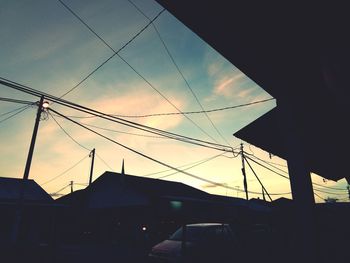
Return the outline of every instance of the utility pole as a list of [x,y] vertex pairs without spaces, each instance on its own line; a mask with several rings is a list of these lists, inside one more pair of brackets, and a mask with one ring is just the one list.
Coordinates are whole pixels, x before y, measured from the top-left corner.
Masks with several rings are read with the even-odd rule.
[[91,166],[90,173],[89,182],[89,186],[92,182],[93,170],[94,164],[95,152],[95,148],[90,152],[89,157],[92,157]]
[[38,104],[38,108],[37,112],[36,119],[33,132],[30,146],[27,159],[24,173],[23,178],[23,180],[27,180],[29,176],[29,173],[31,165],[32,158],[38,130],[41,115],[42,109],[43,111],[44,96],[41,96],[40,100]]
[[262,192],[263,200],[266,201],[265,194],[264,187],[262,187]]
[[[45,96],[41,96],[40,100],[38,103],[38,108],[36,116],[36,118],[32,135],[31,141],[27,158],[24,172],[23,179],[21,183],[18,202],[18,207],[16,211],[13,227],[13,233],[12,231],[11,241],[15,244],[18,242],[19,234],[21,226],[23,210],[23,205],[25,197],[24,198],[31,165],[37,134],[42,111],[43,111],[44,97]],[[48,104],[49,103],[45,103],[47,108]]]
[[70,181],[71,193],[73,193],[73,185],[74,181]]
[[241,155],[242,163],[242,167],[243,181],[244,188],[246,195],[246,200],[249,200],[248,196],[248,192],[246,176],[245,167],[244,156],[244,152],[243,143],[241,143],[240,153]]

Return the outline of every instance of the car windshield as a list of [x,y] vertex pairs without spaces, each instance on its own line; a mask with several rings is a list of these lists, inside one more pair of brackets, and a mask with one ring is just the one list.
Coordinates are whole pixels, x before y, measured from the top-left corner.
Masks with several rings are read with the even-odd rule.
[[[205,227],[191,226],[187,226],[186,229],[186,241],[197,241],[202,240],[207,237],[210,231],[208,230],[214,230],[218,227]],[[169,240],[173,240],[180,241],[182,240],[183,230],[183,228],[181,227],[173,234],[169,237]]]
[[[189,241],[197,241],[204,237],[204,230],[206,230],[199,227],[189,226],[187,226],[186,229],[186,240]],[[173,240],[180,241],[182,240],[183,230],[183,228],[179,228],[174,234],[170,236],[169,240]]]

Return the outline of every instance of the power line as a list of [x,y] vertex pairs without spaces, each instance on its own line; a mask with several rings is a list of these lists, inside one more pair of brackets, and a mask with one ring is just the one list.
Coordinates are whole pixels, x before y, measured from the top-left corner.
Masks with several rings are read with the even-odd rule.
[[143,32],[144,32],[144,30],[148,28],[150,24],[160,16],[165,10],[165,9],[161,10],[154,18],[135,35],[127,42],[120,48],[116,51],[97,34],[90,26],[86,23],[69,7],[62,1],[58,0],[68,11],[72,14],[82,23],[97,37],[115,53],[111,55],[111,56],[91,72],[78,83],[62,95],[59,97],[61,98],[65,96],[77,88],[104,65],[116,55],[122,50],[128,45]]
[[[125,118],[139,118],[154,117],[163,116],[180,115],[184,114],[186,115],[195,114],[208,113],[222,111],[229,110],[242,107],[248,106],[273,100],[276,100],[273,98],[268,98],[270,99],[266,99],[238,105],[230,106],[208,110],[202,111],[186,111],[178,112],[160,113],[156,113],[140,115],[130,115],[112,114],[108,114],[108,115],[116,117]],[[87,116],[78,116],[66,115],[67,117],[74,118],[78,118],[82,119],[89,118],[93,118],[97,117],[93,115]],[[272,164],[281,165],[280,164],[270,162],[268,162]],[[251,156],[252,154],[247,153]],[[288,166],[283,166],[286,167]]]
[[29,105],[29,104],[31,105],[36,103],[29,101],[20,100],[9,98],[0,97],[0,101],[2,101],[14,103],[24,104]]
[[[165,138],[172,139],[191,144],[204,147],[227,152],[231,152],[231,150],[229,151],[225,149],[217,148],[219,147],[209,146],[204,144],[201,142],[207,143],[209,142],[207,142],[199,140],[184,136],[180,136],[180,138],[178,138],[164,134],[155,132],[152,132],[150,133],[162,135],[164,139]],[[94,127],[100,129],[110,131],[114,131],[112,130],[103,128],[92,125],[86,125],[80,122],[79,123],[84,125],[87,126]],[[144,131],[151,132],[147,130],[142,128],[137,128]],[[128,125],[126,125],[134,128],[136,127]],[[152,137],[155,138],[155,136]],[[60,117],[62,116],[57,116]],[[189,139],[191,140],[186,140]],[[101,115],[100,117],[102,117]]]
[[68,172],[69,171],[76,167],[78,165],[90,155],[86,155],[85,157],[80,160],[72,166],[56,176],[51,179],[50,179],[42,184],[40,185],[42,186],[51,182],[62,176]]
[[101,130],[108,131],[112,132],[125,134],[130,135],[142,137],[152,138],[165,139],[167,138],[160,136],[153,136],[141,134],[127,132],[115,130],[113,129],[104,128],[94,125],[83,123],[81,124],[83,124],[90,127],[96,128]]
[[[214,156],[201,161],[201,162],[191,165],[191,166],[184,169],[181,170],[184,171],[185,171],[198,166],[204,163],[208,162],[221,156],[227,153],[222,153],[218,155],[216,155]],[[163,179],[170,176],[179,173],[176,171],[170,174],[159,177],[156,179]]]
[[[92,129],[87,127],[76,121],[67,117],[52,109],[50,110],[57,114],[83,128],[115,144],[119,145],[119,146],[132,152],[145,158],[161,165],[179,172],[184,174],[188,176],[208,183],[221,187],[227,188],[232,190],[243,191],[243,190],[236,188],[232,187],[203,178],[198,176],[179,169],[166,163],[165,163],[145,154],[132,148],[125,145],[102,134]],[[288,193],[275,193],[273,194],[269,194],[272,195],[284,195]],[[250,193],[256,194],[260,194],[261,193],[251,191]]]
[[82,148],[90,152],[91,152],[91,149],[88,148],[83,145],[74,139],[65,129],[61,126],[50,112],[49,113],[50,115],[55,122],[60,128],[71,140]]
[[259,178],[250,164],[245,156],[243,154],[243,158],[246,162],[257,179],[261,186],[263,190],[268,196],[271,201],[272,201],[272,199],[268,192]]
[[96,155],[111,171],[114,171],[113,167],[112,169],[111,166],[109,165],[108,164],[97,152]]
[[57,194],[65,189],[71,185],[69,184],[67,185],[55,192],[50,194],[52,196],[56,196]]
[[[247,156],[245,157],[252,161],[266,169],[275,173],[286,179],[290,180],[290,178],[289,177],[282,174],[273,170],[258,162]],[[312,185],[314,185],[325,188],[333,190],[342,191],[347,191],[347,189],[344,189],[332,187],[326,186],[313,182]],[[287,172],[282,170],[278,168],[273,166],[270,163],[270,165],[276,169],[283,171],[283,172],[287,173]],[[255,156],[253,156],[263,162],[265,161]],[[315,187],[314,190],[316,189]]]
[[[90,153],[91,151],[91,150],[80,143],[75,139],[61,126],[50,112],[49,113],[50,115],[56,123],[65,134],[75,143],[81,147],[89,151]],[[96,155],[107,167],[113,171],[113,169],[103,160],[101,156],[99,156],[96,152]]]
[[[106,120],[114,122],[134,128],[155,134],[178,140],[185,142],[189,142],[193,143],[193,141],[210,145],[206,147],[224,151],[231,152],[232,151],[232,147],[210,142],[193,138],[187,136],[181,135],[151,127],[127,120],[113,116],[107,114],[87,107],[58,98],[47,93],[42,92],[26,86],[17,83],[0,77],[0,83],[8,87],[39,97],[44,96],[48,99],[54,102],[59,104],[85,113],[92,114]],[[217,148],[218,147],[223,147],[223,149]],[[229,150],[225,148],[231,149]]]
[[289,177],[282,174],[273,170],[266,166],[256,161],[248,156],[244,156],[247,158],[257,164],[263,167],[268,170],[273,172],[279,175],[284,178],[289,180]]
[[[134,37],[118,50],[117,51],[110,45],[93,29],[76,13],[64,3],[60,0],[58,0],[62,5],[76,17],[79,21],[85,25],[88,30],[92,33],[100,40],[113,52],[114,52],[113,56],[117,55],[122,61],[126,64],[141,78],[155,91],[162,97],[179,112],[181,113],[181,110],[156,88],[139,72],[127,61],[118,53],[123,49],[148,27],[151,24],[165,11],[164,7],[155,18],[149,20],[148,24]],[[190,118],[188,116],[184,115],[182,115],[205,134],[214,141],[217,142],[216,140],[205,131],[196,123]],[[74,87],[70,90],[69,89],[68,94],[70,92],[82,83],[82,81],[79,83]],[[85,78],[82,80],[84,81],[96,71],[95,69],[95,71],[91,73]],[[61,98],[65,95],[67,94],[67,91],[65,94],[60,97]],[[111,57],[107,60],[109,60],[113,57]]]
[[339,195],[346,196],[349,194],[345,193],[337,193],[326,191],[322,189],[314,188],[314,191],[316,191],[329,194],[334,195]]
[[14,109],[4,113],[0,114],[0,118],[1,117],[5,116],[14,112],[16,112],[27,107],[28,106],[21,106],[21,107]]
[[[16,109],[16,112],[9,116],[1,120],[0,119],[0,123],[6,122],[5,121],[10,119],[21,113],[29,108],[32,105],[27,105],[22,107],[21,107],[18,109]],[[5,113],[8,114],[9,114],[9,112]]]
[[314,195],[315,195],[321,199],[321,200],[325,201],[325,199],[316,193],[314,191]]
[[[177,167],[178,169],[189,166],[195,165],[211,158],[206,158],[198,161],[183,165]],[[150,176],[159,174],[171,171],[173,171],[173,169],[168,169],[166,170],[159,171],[157,172],[151,173],[144,175],[141,176],[143,177],[148,177]],[[219,157],[217,156],[227,157],[223,155],[224,154],[226,153],[221,154],[213,156],[214,157]],[[183,170],[185,170],[184,168]]]
[[275,169],[284,173],[288,174],[288,171],[286,171],[273,165],[272,163],[262,159],[254,155],[251,155],[252,157],[257,159],[258,160],[263,162],[268,165],[269,165]]
[[[209,116],[204,109],[204,108],[200,101],[187,80],[184,75],[174,58],[170,51],[161,35],[156,26],[155,26],[153,22],[152,25],[165,50],[169,57],[172,62],[188,88],[205,115],[208,120],[211,124],[215,130],[223,140],[223,141],[229,145],[231,144],[228,142],[217,128]],[[150,21],[152,20],[138,8],[136,4],[132,3],[134,2],[130,0],[127,1],[132,4],[144,17]]]

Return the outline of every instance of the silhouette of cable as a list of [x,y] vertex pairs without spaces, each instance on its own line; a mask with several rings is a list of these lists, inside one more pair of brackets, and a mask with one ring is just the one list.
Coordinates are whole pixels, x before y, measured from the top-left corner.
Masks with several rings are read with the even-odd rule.
[[29,105],[34,104],[34,102],[21,100],[9,98],[0,97],[0,101],[10,102],[13,103],[24,104]]
[[[198,166],[205,163],[217,158],[221,156],[226,153],[222,153],[218,155],[216,155],[214,156],[206,159],[198,163],[191,165],[191,166],[184,169],[180,169],[183,171],[185,171]],[[163,179],[178,173],[176,170],[175,172],[174,172],[170,174],[159,177],[156,179]]]
[[272,199],[266,188],[265,188],[263,184],[259,178],[250,164],[245,156],[243,157],[246,162],[253,173],[260,184],[263,190],[268,196],[271,201],[272,201]]
[[[272,167],[277,170],[282,172],[288,174],[288,171],[282,170],[284,169],[279,168],[268,162],[254,155],[251,155],[252,158],[255,158],[260,161]],[[245,155],[247,152],[244,151]]]
[[18,108],[14,109],[4,113],[0,114],[0,117],[2,117],[18,111],[27,107],[26,105],[24,106],[22,106]]
[[[275,169],[276,169],[285,173],[288,174],[288,172],[277,167],[276,167],[269,162],[266,161],[262,159],[257,157],[258,156],[252,156],[252,157],[257,159],[269,165]],[[343,191],[347,191],[347,189],[339,188],[334,187],[326,186],[313,182],[312,184],[321,187],[334,190]]]
[[85,26],[98,38],[113,51],[113,54],[106,60],[91,72],[78,83],[66,92],[59,97],[62,98],[77,88],[104,65],[109,61],[116,55],[122,50],[128,45],[143,32],[144,32],[144,30],[148,28],[150,24],[160,16],[165,10],[165,9],[161,10],[154,18],[135,35],[127,42],[120,48],[116,51],[93,30],[87,23],[83,21],[78,14],[74,12],[71,8],[62,1],[58,0],[70,13],[74,16]]
[[90,149],[86,147],[74,139],[65,129],[61,126],[50,112],[49,110],[49,114],[55,122],[59,127],[71,140],[82,148],[90,152],[91,152],[92,149]]
[[[27,105],[22,107],[21,107],[17,109],[16,108],[16,112],[5,118],[1,120],[0,119],[0,124],[14,117],[19,114],[28,109],[31,105]],[[8,114],[10,113],[5,113]],[[14,112],[13,110],[12,112]]]
[[72,166],[56,176],[48,180],[40,185],[41,186],[45,185],[53,181],[62,176],[74,168],[78,165],[88,157],[90,156],[88,155],[85,156],[85,157],[80,160]]
[[[187,80],[179,66],[175,60],[168,47],[154,23],[152,21],[152,26],[154,29],[164,48],[170,59],[174,65],[183,80],[193,96],[205,115],[208,120],[211,124],[214,129],[223,140],[226,144],[230,145],[230,144],[224,137],[213,122],[205,110],[203,106],[195,93]],[[132,4],[147,20],[151,21],[151,19],[137,7],[137,5],[130,0],[127,1]]]
[[111,171],[114,171],[113,167],[112,169],[111,166],[109,165],[108,164],[97,152],[96,154],[97,158],[101,160]]
[[[60,113],[52,109],[50,110],[57,114],[79,126],[105,139],[123,148],[143,157],[158,164],[174,170],[193,178],[221,187],[233,190],[235,190],[243,192],[244,190],[237,188],[228,186],[224,184],[218,183],[204,178],[187,172],[179,169],[175,167],[156,159],[143,153],[125,145],[100,133],[92,129],[87,127],[76,121],[67,117]],[[284,195],[289,193],[275,193],[271,194],[270,192],[270,195]],[[261,194],[260,192],[256,192],[250,191],[250,193],[257,194]]]
[[[162,93],[152,84],[138,71],[126,60],[118,53],[124,48],[134,39],[141,33],[141,31],[130,41],[117,51],[110,45],[93,29],[76,13],[64,3],[60,0],[58,0],[62,5],[76,17],[79,21],[85,25],[88,30],[92,33],[100,40],[113,52],[114,52],[113,56],[116,55],[126,64],[141,78],[155,91],[172,106],[178,111],[181,113],[181,110],[173,103]],[[214,138],[205,131],[195,122],[192,119],[185,115],[182,115],[211,139],[216,142],[217,142]],[[147,25],[142,31],[145,29],[157,19],[160,15],[162,13],[166,10],[162,9],[154,19],[149,19],[149,21]],[[60,97],[61,98],[65,95],[70,92],[82,83],[78,83],[77,85]],[[94,73],[93,71],[93,73],[88,75],[88,77]],[[85,82],[86,78],[82,80]],[[108,60],[112,59],[110,57]]]
[[322,200],[325,201],[325,199],[316,193],[314,191],[314,195],[318,197]]
[[181,135],[151,127],[127,120],[113,116],[107,114],[84,106],[74,103],[68,101],[51,95],[47,93],[39,91],[29,87],[0,77],[0,84],[1,84],[10,88],[18,90],[38,97],[45,96],[45,98],[66,107],[77,110],[81,112],[94,115],[106,120],[115,122],[124,125],[148,132],[178,140],[185,141],[187,140],[193,142],[193,141],[208,144],[214,147],[208,147],[209,148],[222,147],[222,149],[218,148],[217,150],[220,150],[230,152],[232,151],[232,147],[202,140],[193,138],[187,136]]
[[248,156],[245,156],[246,158],[259,165],[272,172],[277,173],[275,174],[279,175],[284,178],[289,180],[289,177],[282,174],[273,170],[266,166],[260,163],[253,159]]
[[[187,140],[183,138],[178,138],[159,133],[154,133],[156,134],[162,135],[163,137],[179,141],[187,143],[194,145],[217,150],[221,151],[230,152],[232,151],[227,151],[223,149],[206,145],[201,143],[195,142],[188,140]],[[82,124],[84,123],[79,122],[79,123],[84,125],[86,124]],[[86,125],[87,126],[94,126],[92,125]],[[105,130],[107,129],[101,128],[99,128]],[[146,131],[148,130],[142,129],[140,129]],[[108,130],[110,131],[109,128]],[[153,133],[155,132],[151,132]],[[197,141],[196,139],[195,141]]]
[[316,191],[329,194],[342,196],[346,196],[349,194],[345,193],[338,193],[326,191],[322,189],[316,188],[314,186],[314,191]]
[[[142,118],[153,117],[164,116],[179,115],[186,114],[184,115],[197,114],[201,114],[205,112],[208,113],[222,111],[229,110],[242,107],[248,106],[269,101],[274,100],[274,98],[270,98],[270,99],[261,100],[249,103],[242,104],[238,105],[230,106],[208,110],[202,111],[182,111],[182,113],[178,112],[160,113],[147,114],[139,115],[129,115],[115,114],[111,114],[109,113],[108,115],[116,117],[125,118]],[[90,118],[94,118],[97,117],[93,115],[87,116],[78,116],[66,115],[67,117],[74,118],[86,119]],[[270,162],[273,164],[280,165],[280,164]],[[288,166],[283,166],[286,167]]]
[[50,193],[51,197],[52,196],[58,195],[57,194],[65,189],[71,185],[69,184],[65,186],[57,191],[53,193]]
[[112,132],[125,134],[130,135],[144,137],[151,138],[166,139],[165,137],[159,136],[152,136],[148,135],[140,134],[133,133],[120,131],[112,129],[104,128],[94,125],[83,123],[81,124],[83,124],[90,127],[96,128],[98,129]]
[[[183,165],[176,167],[176,168],[180,169],[185,167],[197,164],[203,162],[203,161],[209,159],[207,158],[203,159],[198,161]],[[171,171],[173,171],[173,169],[168,169],[160,171],[147,174],[141,176],[144,177],[148,177],[150,176],[159,174]],[[223,154],[215,155],[214,157],[218,156],[222,156],[224,157],[226,156],[222,155],[226,153],[221,153]]]
[[[91,152],[91,150],[80,143],[71,136],[57,121],[54,117],[52,113],[51,115],[50,111],[49,114],[60,128],[72,141],[78,145],[86,150],[89,150],[87,151]],[[104,160],[101,156],[96,153],[97,158],[101,160],[107,167],[113,171],[113,170]]]
[[[267,169],[286,179],[290,180],[289,176],[286,176],[279,173],[254,160],[248,156],[245,157],[252,161],[266,169]],[[344,189],[332,187],[326,186],[313,182],[312,181],[312,185],[322,187],[328,189],[339,191],[347,191],[347,189]],[[255,156],[255,158],[259,159],[259,160],[264,162],[265,161]],[[279,168],[272,166],[276,169],[278,169],[280,170]],[[282,170],[283,172],[287,173],[287,172]]]

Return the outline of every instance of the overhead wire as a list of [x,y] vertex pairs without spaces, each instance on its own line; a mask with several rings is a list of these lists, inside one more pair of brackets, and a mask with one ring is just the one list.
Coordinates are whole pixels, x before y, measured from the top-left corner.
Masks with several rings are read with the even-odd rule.
[[[11,88],[22,91],[37,97],[46,96],[51,100],[66,106],[70,105],[71,107],[74,103],[67,104],[66,100],[59,99],[49,94],[41,92],[36,90],[14,82],[0,77],[0,84],[4,85]],[[50,110],[63,117],[70,120],[78,125],[95,133],[101,136],[110,141],[115,143],[128,149],[143,156],[148,159],[152,160],[162,165],[175,170],[180,171],[180,170],[170,165],[164,163],[160,161],[156,160],[151,157],[147,156],[128,147],[120,144],[114,140],[111,139],[103,135],[72,120],[52,109]],[[243,192],[243,190],[232,187],[209,180],[189,173],[183,170],[182,173],[202,181],[226,188]],[[284,195],[281,193],[269,194],[272,195]],[[261,193],[250,191],[250,193],[257,194]],[[45,183],[45,184],[50,182],[56,178],[54,178]]]
[[[193,168],[203,164],[219,157],[227,153],[222,153],[214,156],[201,161],[201,162],[194,164],[184,169],[180,169],[183,171],[185,171]],[[180,172],[176,171],[170,174],[159,177],[156,179],[163,179],[168,177],[179,173]]]
[[95,153],[98,159],[100,159],[100,161],[101,161],[112,171],[114,171],[113,167],[112,169],[111,166],[97,153]]
[[121,131],[107,128],[100,127],[98,126],[85,123],[81,123],[87,126],[102,130],[107,131],[118,133],[130,135],[135,136],[151,138],[166,139],[168,138],[161,136],[153,136],[149,135],[141,134],[134,133]]
[[10,111],[0,114],[0,118],[1,117],[5,116],[14,112],[16,112],[27,107],[26,105],[24,106],[22,106],[18,108],[10,110]]
[[[21,107],[17,109],[16,109],[15,113],[14,113],[7,117],[1,120],[0,119],[0,124],[14,117],[19,114],[28,109],[31,105],[26,105],[22,107]],[[6,113],[7,115],[10,113]],[[14,112],[13,110],[12,112]]]
[[[186,114],[184,115],[197,114],[201,114],[205,112],[208,113],[222,111],[239,108],[242,107],[249,106],[269,101],[274,100],[274,98],[271,98],[267,99],[255,101],[248,103],[230,106],[202,111],[187,111],[177,112],[159,113],[155,113],[139,115],[132,115],[112,114],[108,113],[108,115],[116,117],[125,118],[144,118],[151,117],[166,116],[179,115]],[[97,117],[93,115],[87,116],[77,116],[67,115],[67,117],[74,118],[86,119],[89,118],[94,118]],[[273,164],[279,165],[280,164],[270,162]],[[283,166],[286,167],[288,166]]]
[[270,168],[260,163],[253,159],[248,156],[245,155],[246,158],[259,165],[270,171],[275,173],[286,179],[289,179],[289,177],[282,174],[278,172],[277,172]]
[[53,193],[50,193],[51,196],[55,196],[59,194],[58,193],[64,190],[71,185],[69,184],[65,186],[57,191]]
[[[92,129],[87,127],[76,121],[67,117],[52,109],[50,109],[50,110],[59,115],[81,127],[117,145],[118,145],[123,148],[143,157],[158,164],[174,170],[193,178],[221,187],[233,190],[241,191],[243,192],[244,191],[238,188],[228,186],[224,184],[215,182],[213,181],[190,173],[179,169],[175,167],[156,159],[143,153],[123,144],[100,133]],[[272,195],[285,195],[285,193],[275,193],[273,194],[269,194]],[[256,194],[260,194],[261,193],[250,191],[250,193]]]
[[[86,113],[95,115],[103,119],[114,122],[131,127],[148,132],[159,135],[171,138],[176,140],[177,139],[183,141],[193,141],[206,144],[213,146],[208,148],[216,148],[219,150],[231,152],[232,151],[232,147],[197,139],[182,135],[177,134],[159,129],[134,122],[113,116],[107,114],[84,106],[62,99],[58,98],[47,93],[42,92],[15,82],[8,80],[4,78],[0,77],[0,84],[38,97],[45,96],[45,98],[54,102],[61,105]],[[223,149],[217,148],[219,147],[223,147]]]
[[314,195],[318,197],[322,200],[325,201],[325,199],[318,194],[314,192]]
[[115,56],[117,55],[120,57],[118,53],[121,51],[128,45],[143,32],[148,28],[150,24],[160,16],[165,10],[165,9],[161,10],[152,20],[152,22],[150,22],[146,25],[143,28],[121,47],[116,51],[94,31],[91,27],[80,18],[77,13],[76,13],[66,4],[61,0],[58,0],[63,6],[85,26],[97,37],[106,45],[113,51],[113,54],[106,60],[91,72],[87,75],[79,82],[74,86],[66,92],[59,97],[61,98],[65,96],[77,88],[103,66]]
[[[142,177],[148,177],[150,176],[159,174],[164,173],[171,171],[173,171],[173,169],[168,169],[160,171],[157,172],[153,172],[148,174],[142,175]],[[176,167],[176,168],[180,169],[185,167],[190,166],[203,162],[203,161],[209,159],[207,158],[203,159],[202,159],[198,161],[190,163]],[[218,154],[220,155],[216,155],[213,157],[217,156],[221,156],[226,157],[222,154]]]
[[245,156],[243,158],[246,162],[257,179],[261,186],[263,190],[268,196],[271,202],[272,200],[272,199],[268,192],[259,178],[250,164]]
[[74,168],[78,165],[88,157],[90,156],[88,155],[86,155],[86,156],[73,165],[72,166],[61,173],[50,179],[39,185],[41,186],[45,185],[53,181],[62,176]]
[[59,127],[73,142],[78,145],[82,148],[90,152],[93,150],[86,147],[73,138],[57,121],[54,117],[50,112],[51,111],[47,111],[49,112],[49,114],[54,121]]
[[33,102],[29,101],[21,100],[10,98],[0,97],[0,101],[10,102],[13,103],[24,104],[29,105],[34,104]]
[[[175,60],[168,47],[154,23],[152,21],[152,26],[154,29],[164,48],[169,57],[172,62],[188,88],[205,115],[208,120],[211,124],[214,129],[223,140],[226,144],[230,145],[230,143],[229,143],[218,129],[209,116],[206,112],[202,104],[199,100],[197,96],[188,82],[179,66]],[[133,1],[129,0],[127,1],[132,4],[147,20],[151,21],[151,19],[143,12],[137,6]]]
[[[248,156],[244,156],[255,163],[268,170],[275,173],[276,174],[286,179],[290,180],[289,176],[286,176],[260,163]],[[322,187],[328,189],[339,191],[347,191],[347,189],[344,189],[332,187],[322,185],[315,182],[312,182],[312,185]],[[285,171],[280,169],[279,168],[274,166],[270,164],[275,169],[279,169],[277,170],[283,171],[283,172],[288,174],[289,173]],[[263,162],[265,161],[255,156],[254,157],[256,158]],[[314,186],[314,190],[316,189]]]
[[[126,64],[141,78],[156,92],[172,106],[179,112],[181,113],[181,110],[173,103],[161,92],[151,83],[124,58],[118,53],[123,49],[131,42],[159,17],[165,10],[164,7],[156,16],[156,17],[149,21],[145,27],[133,38],[129,41],[121,48],[118,50],[116,50],[110,45],[93,29],[76,13],[70,8],[61,0],[58,0],[64,7],[76,17],[79,21],[85,25],[88,30],[92,33],[100,40],[113,52],[114,52],[113,56],[117,55],[122,61]],[[186,115],[182,115],[205,134],[214,141],[217,142],[215,139],[199,126],[199,125]],[[86,80],[88,78],[85,78],[70,90],[60,97],[61,98],[79,86],[82,82]],[[91,76],[95,71],[91,73],[87,76]],[[107,60],[109,60],[113,57],[111,57]]]
[[[54,117],[52,113],[51,115],[50,111],[49,114],[55,122],[59,127],[71,140],[82,148],[90,152],[93,151],[80,143],[69,134],[62,126],[63,125],[60,125]],[[107,163],[100,155],[96,153],[97,158],[101,160],[109,169],[113,170]]]

